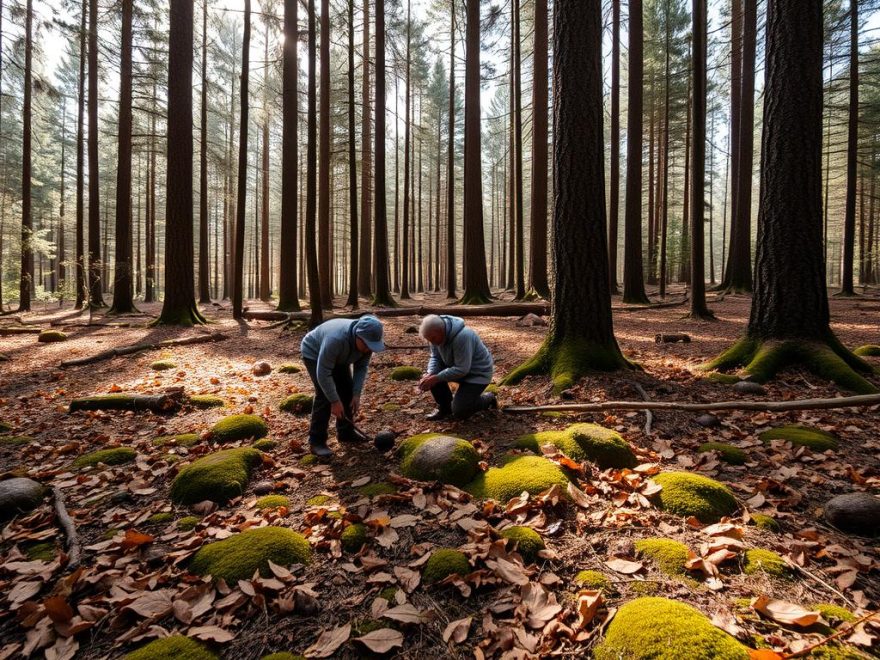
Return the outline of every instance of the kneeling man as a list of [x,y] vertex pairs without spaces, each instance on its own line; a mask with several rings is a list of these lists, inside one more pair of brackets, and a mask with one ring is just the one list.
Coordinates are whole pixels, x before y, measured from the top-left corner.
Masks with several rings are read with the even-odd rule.
[[372,353],[384,351],[382,323],[375,316],[367,315],[356,320],[336,319],[327,321],[306,334],[301,343],[302,358],[315,388],[309,435],[310,451],[318,457],[327,458],[333,454],[327,445],[328,427],[331,414],[336,418],[337,440],[344,442],[356,441],[357,435],[350,421],[358,414],[360,400]]
[[[427,315],[420,325],[420,336],[430,343],[430,356],[426,373],[418,384],[421,391],[430,391],[438,405],[438,409],[428,416],[428,420],[437,421],[451,416],[457,419],[466,419],[476,412],[497,407],[496,395],[483,392],[492,379],[494,368],[493,359],[488,349],[474,330],[467,327],[461,318],[444,315]],[[449,382],[457,382],[458,388],[454,397],[449,386]]]

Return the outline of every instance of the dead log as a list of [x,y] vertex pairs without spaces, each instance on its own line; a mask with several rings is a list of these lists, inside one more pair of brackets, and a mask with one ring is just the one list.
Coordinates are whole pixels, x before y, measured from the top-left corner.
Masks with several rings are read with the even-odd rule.
[[671,333],[667,334],[661,333],[655,335],[655,343],[690,343],[691,339],[689,335],[682,333]]
[[60,366],[65,367],[79,366],[91,364],[116,357],[135,354],[143,351],[164,349],[170,347],[207,343],[226,340],[227,336],[220,333],[212,333],[181,338],[165,340],[158,342],[134,344],[110,349],[91,356],[63,361]]
[[53,502],[55,514],[58,524],[64,534],[65,540],[65,547],[68,558],[68,563],[65,570],[72,571],[79,567],[81,559],[81,547],[75,525],[67,510],[61,490],[57,487],[53,487],[52,491],[53,495]]
[[79,398],[72,400],[69,406],[69,412],[84,411],[110,410],[149,411],[159,414],[178,411],[181,406],[183,397],[183,391],[174,391],[174,392],[152,395],[124,394],[110,394]]
[[31,334],[38,334],[42,331],[39,327],[19,326],[0,326],[0,336],[9,336]]
[[566,412],[600,412],[614,410],[671,410],[697,412],[709,411],[740,410],[774,412],[862,407],[880,405],[880,394],[869,394],[825,399],[808,399],[785,401],[730,401],[699,403],[691,403],[660,401],[643,402],[633,401],[610,401],[595,403],[578,403],[537,406],[515,406],[503,408],[504,412],[518,414],[555,411]]

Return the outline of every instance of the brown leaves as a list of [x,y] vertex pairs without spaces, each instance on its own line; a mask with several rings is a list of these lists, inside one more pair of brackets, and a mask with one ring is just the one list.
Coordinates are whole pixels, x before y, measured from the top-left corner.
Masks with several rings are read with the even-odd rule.
[[129,550],[135,548],[154,542],[154,537],[148,534],[141,533],[129,528],[125,533],[124,537],[120,543],[121,547],[125,550]]
[[599,608],[603,603],[602,595],[600,590],[583,590],[578,593],[576,606],[576,610],[578,617],[575,627],[578,630],[584,630],[589,623],[593,620]]
[[159,589],[155,591],[143,592],[138,595],[129,603],[123,607],[123,610],[131,611],[141,616],[151,620],[157,620],[162,618],[173,611],[173,601],[172,603],[173,590],[169,589]]
[[392,608],[385,611],[382,616],[402,623],[414,625],[427,622],[428,618],[425,614],[409,603],[406,603]]
[[443,635],[444,642],[449,643],[451,639],[455,644],[461,644],[467,639],[473,618],[467,617],[449,623],[444,630]]
[[619,558],[614,558],[604,562],[607,567],[616,572],[627,575],[635,574],[643,570],[644,566],[642,562],[635,562]]
[[330,630],[326,630],[321,633],[315,643],[304,651],[304,656],[311,658],[324,658],[332,656],[349,638],[351,633],[351,624],[347,623],[344,625]]
[[781,624],[803,627],[810,627],[821,619],[820,612],[807,610],[799,605],[782,600],[772,599],[764,595],[752,599],[750,607],[765,616]]
[[370,650],[376,653],[383,654],[388,652],[392,649],[403,645],[403,634],[393,629],[387,628],[376,630],[359,637],[354,638],[354,640],[363,644]]

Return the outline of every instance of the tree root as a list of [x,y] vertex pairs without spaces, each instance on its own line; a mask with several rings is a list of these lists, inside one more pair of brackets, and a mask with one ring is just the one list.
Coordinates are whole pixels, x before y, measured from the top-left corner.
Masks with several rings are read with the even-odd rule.
[[81,547],[75,525],[67,510],[61,490],[57,487],[53,487],[52,491],[53,495],[53,502],[55,514],[58,524],[64,534],[66,551],[68,558],[67,571],[72,571],[79,567],[81,559]]
[[790,366],[802,365],[818,377],[831,381],[844,389],[861,394],[875,393],[879,389],[860,374],[875,374],[873,367],[844,347],[832,334],[825,342],[803,340],[767,341],[746,337],[740,340],[719,356],[702,367],[706,371],[727,371],[741,367],[744,373],[757,382],[764,383],[772,379],[780,371]]
[[461,299],[459,299],[458,304],[463,305],[489,305],[492,301],[491,297],[477,292],[465,292]]

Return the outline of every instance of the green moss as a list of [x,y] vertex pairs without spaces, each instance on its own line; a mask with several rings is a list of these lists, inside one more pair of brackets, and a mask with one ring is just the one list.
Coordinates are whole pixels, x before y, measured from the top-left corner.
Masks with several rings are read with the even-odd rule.
[[30,443],[34,441],[34,437],[26,436],[3,435],[5,436],[0,436],[0,446],[22,446]]
[[633,594],[639,596],[649,596],[657,594],[660,590],[660,586],[657,582],[647,581],[635,581],[628,584],[628,590]]
[[819,611],[824,618],[829,621],[848,622],[855,621],[857,617],[847,609],[837,605],[828,603],[819,603],[813,605],[811,609]]
[[212,453],[197,460],[182,470],[173,481],[171,488],[171,499],[178,504],[193,504],[205,500],[209,500],[223,504],[229,500],[242,494],[253,469],[262,463],[262,456],[259,451],[251,448],[236,448]]
[[508,457],[501,467],[493,467],[481,474],[465,488],[477,498],[491,498],[501,502],[506,502],[526,491],[533,496],[555,485],[560,485],[564,490],[569,480],[558,465],[543,457],[525,455]]
[[539,558],[538,553],[545,548],[545,544],[541,535],[531,528],[523,526],[513,526],[505,529],[500,533],[501,537],[512,541],[519,553],[527,563],[531,563],[535,561]]
[[564,417],[565,413],[558,411],[545,411],[540,414],[541,416],[554,419],[558,419]]
[[219,407],[226,407],[226,401],[221,397],[213,395],[193,395],[189,397],[189,404],[197,408],[204,409]]
[[389,627],[389,624],[385,622],[373,619],[365,619],[356,623],[352,630],[354,636],[362,636],[374,631]]
[[198,443],[201,440],[199,434],[193,433],[188,433],[182,434],[156,437],[153,441],[153,444],[157,446],[163,446],[170,445],[174,446],[191,447]]
[[324,494],[320,494],[312,497],[307,500],[306,504],[310,506],[324,506],[330,504],[335,504],[336,502],[335,498],[329,495]]
[[35,543],[28,543],[24,545],[23,550],[28,559],[32,561],[42,561],[46,562],[53,561],[56,556],[56,547],[54,543],[50,542],[37,542]]
[[381,405],[381,409],[386,412],[395,412],[401,409],[401,405],[396,403],[386,403]]
[[121,529],[109,528],[102,533],[102,539],[107,540],[114,538],[116,535],[122,531]]
[[268,435],[268,427],[265,421],[259,416],[248,414],[239,414],[225,417],[216,423],[211,429],[212,437],[218,442],[228,442],[253,438],[259,439]]
[[500,390],[499,385],[498,385],[494,383],[490,383],[485,389],[484,392],[490,393],[498,395]]
[[546,445],[551,445],[555,446],[567,454],[564,445],[571,445],[570,440],[564,430],[546,430],[523,435],[516,439],[514,443],[515,448],[531,451],[540,455],[540,447]]
[[735,384],[741,380],[739,377],[733,374],[721,373],[716,371],[712,371],[705,374],[704,379],[710,382],[729,385]]
[[199,642],[180,635],[174,635],[169,637],[155,640],[124,656],[124,660],[215,660],[219,657],[210,651]]
[[457,550],[448,548],[440,548],[433,551],[425,566],[422,577],[425,584],[431,584],[442,580],[451,575],[456,574],[460,576],[467,576],[471,571],[470,565],[465,555],[461,552]]
[[617,432],[594,424],[583,423],[573,425],[562,431],[550,430],[524,435],[517,439],[515,446],[540,453],[540,447],[549,444],[557,447],[568,457],[580,462],[585,461],[594,462],[600,469],[634,467],[638,462],[630,447]]
[[262,439],[253,443],[252,447],[261,451],[266,452],[270,451],[276,448],[278,444],[276,441],[269,439]]
[[583,588],[608,590],[611,586],[611,582],[605,575],[598,571],[592,570],[582,570],[575,576],[574,581],[577,585]]
[[38,337],[38,342],[43,343],[53,343],[66,341],[68,339],[68,335],[63,332],[55,330],[42,330]]
[[101,463],[108,465],[121,465],[133,461],[136,456],[136,451],[128,447],[114,447],[93,452],[79,456],[72,462],[72,467],[76,468],[93,467]]
[[790,577],[790,570],[788,566],[780,555],[772,551],[761,549],[752,549],[745,552],[745,560],[743,572],[748,575],[752,575],[762,573],[779,578]]
[[181,456],[177,454],[167,453],[163,455],[162,459],[166,461],[168,464],[172,465],[177,463],[181,460]]
[[308,454],[301,457],[298,461],[300,465],[307,466],[315,465],[319,463],[318,457],[312,454]]
[[169,360],[159,360],[151,363],[150,368],[156,371],[161,371],[175,369],[177,365],[173,361]]
[[714,442],[702,443],[698,449],[699,453],[711,452],[713,451],[718,453],[720,459],[725,462],[732,465],[742,465],[746,463],[747,459],[747,454],[743,449],[726,443]]
[[767,531],[776,532],[780,532],[780,526],[777,520],[771,516],[759,513],[751,513],[750,516],[752,521],[756,527]]
[[682,516],[694,516],[703,523],[716,523],[721,517],[732,514],[737,509],[737,503],[731,491],[724,485],[705,476],[682,472],[667,472],[656,475],[653,480],[662,486],[662,490],[654,497],[660,509]]
[[681,658],[692,660],[747,660],[749,656],[747,648],[731,636],[713,625],[708,618],[691,606],[665,598],[645,597],[628,602],[621,607],[607,629],[605,638],[594,650],[595,660],[677,660]]
[[173,514],[169,512],[159,512],[149,517],[146,522],[151,525],[157,525],[170,523],[174,518]]
[[397,493],[397,488],[391,484],[386,482],[377,482],[375,483],[371,483],[358,488],[358,493],[363,496],[372,498],[383,495],[391,495]]
[[354,553],[359,551],[367,540],[367,529],[365,525],[358,523],[348,525],[343,531],[340,537],[341,545],[345,551]]
[[795,425],[788,425],[761,432],[758,437],[767,444],[772,440],[777,439],[788,441],[793,445],[806,447],[814,451],[821,452],[838,449],[838,438],[830,433],[817,429]]
[[191,572],[223,579],[229,584],[235,584],[238,580],[249,579],[258,569],[265,578],[270,575],[268,561],[283,566],[295,564],[308,564],[311,558],[311,549],[307,540],[301,535],[287,528],[275,527],[262,527],[245,531],[222,540],[205,545],[195,554],[190,565]]
[[423,372],[420,368],[413,366],[398,366],[391,371],[390,378],[395,381],[412,381],[419,380],[421,377]]
[[4,421],[0,421],[0,433],[6,433],[10,432],[13,428],[12,425]]
[[[472,480],[479,470],[479,455],[473,445],[463,439],[433,434],[422,434],[408,439],[401,445],[402,460],[400,465],[402,474],[409,478],[421,481],[437,481],[462,487]],[[454,444],[444,456],[436,453],[438,446],[447,447],[451,439]]]
[[668,575],[682,575],[686,572],[685,565],[688,558],[688,549],[686,545],[675,540],[660,538],[649,538],[635,541],[635,548],[639,555],[651,559],[658,567],[660,571]]
[[273,509],[284,507],[289,507],[290,502],[288,497],[281,495],[267,495],[260,498],[256,501],[256,506],[258,510]]
[[398,589],[395,587],[386,587],[379,593],[379,597],[380,597],[390,602],[394,602]]
[[284,364],[279,367],[277,371],[284,374],[295,374],[299,373],[303,370],[299,365],[293,364]]
[[880,345],[872,344],[864,345],[853,350],[854,354],[863,357],[876,357],[880,356]]
[[287,412],[296,415],[307,415],[311,413],[313,402],[313,396],[303,393],[297,393],[289,396],[279,404],[279,409],[283,412]]
[[201,521],[201,518],[197,516],[186,516],[181,518],[177,522],[177,528],[182,531],[190,531],[196,527]]
[[839,645],[832,642],[819,647],[811,651],[809,655],[803,656],[811,660],[868,660],[869,656],[862,653],[853,647]]

